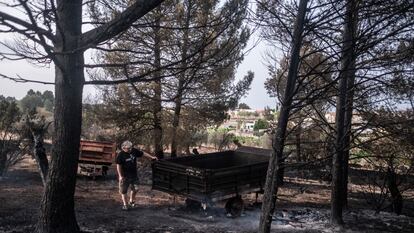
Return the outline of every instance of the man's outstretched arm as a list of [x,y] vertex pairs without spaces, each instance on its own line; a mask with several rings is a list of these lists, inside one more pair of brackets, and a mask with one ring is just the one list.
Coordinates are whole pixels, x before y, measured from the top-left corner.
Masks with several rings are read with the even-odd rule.
[[143,152],[143,156],[153,160],[157,160],[159,159],[155,156],[152,156],[152,155],[144,151]]

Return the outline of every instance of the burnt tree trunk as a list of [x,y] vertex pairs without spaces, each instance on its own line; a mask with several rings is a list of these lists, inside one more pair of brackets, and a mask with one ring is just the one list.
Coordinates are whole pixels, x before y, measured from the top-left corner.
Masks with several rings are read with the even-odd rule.
[[6,149],[4,145],[4,141],[2,140],[0,140],[0,177],[4,175],[6,168],[7,158],[7,154],[4,150]]
[[46,187],[48,168],[49,170],[49,163],[46,155],[46,151],[44,147],[44,136],[46,131],[48,127],[46,125],[42,124],[35,128],[31,128],[31,132],[34,139],[34,147],[33,151],[38,167],[39,171],[42,181],[44,187]]
[[300,122],[295,131],[295,140],[296,154],[298,162],[305,162],[305,160],[306,159],[302,158],[301,149],[301,137],[302,129],[301,124]]
[[[162,138],[163,134],[162,123],[161,125],[162,119],[162,102],[161,98],[162,92],[162,88],[161,78],[154,82],[154,104],[153,113],[154,135],[154,149],[155,155],[159,158],[164,158],[163,147],[163,142]],[[161,42],[160,33],[160,18],[161,16],[159,11],[159,14],[156,20],[156,24],[154,28],[154,57],[155,69],[159,69],[161,66],[161,47],[160,40]],[[160,78],[160,71],[155,72],[156,78]]]
[[162,115],[161,94],[161,83],[157,81],[155,85],[155,99],[158,99],[157,100],[154,106],[154,113],[153,111],[154,119],[154,148],[155,154],[158,158],[162,158],[164,157],[163,146],[163,138],[162,119]]
[[55,65],[55,94],[54,125],[55,129],[51,161],[46,185],[40,205],[40,212],[36,229],[37,233],[79,233],[79,227],[77,223],[74,208],[74,198],[80,141],[82,109],[82,93],[84,82],[84,59],[83,54],[85,50],[114,37],[125,30],[138,19],[162,3],[165,0],[136,0],[125,10],[116,16],[112,21],[82,34],[81,30],[82,24],[82,0],[74,0],[70,1],[56,0],[56,7],[56,22],[56,34],[53,38],[53,53],[50,57]]
[[302,36],[307,5],[307,0],[300,0],[298,12],[294,28],[292,45],[289,70],[288,69],[287,83],[283,98],[281,105],[280,116],[279,114],[277,129],[273,139],[272,145],[273,149],[268,168],[263,199],[262,212],[260,219],[259,232],[262,233],[269,233],[276,202],[278,189],[278,180],[277,176],[279,168],[279,163],[283,156],[283,152],[286,133],[286,129],[289,118],[293,96],[297,78],[298,69],[300,58],[300,50],[302,43]]
[[55,46],[56,55],[55,80],[55,85],[54,136],[51,162],[48,174],[47,184],[45,190],[40,206],[40,211],[37,228],[37,232],[42,233],[74,233],[79,232],[79,227],[77,223],[74,208],[74,197],[78,162],[82,115],[82,92],[84,80],[84,72],[83,68],[84,64],[83,50],[79,50],[78,39],[81,34],[82,16],[82,0],[65,1],[61,0],[57,2],[57,17],[59,20],[56,27],[57,32]]
[[401,193],[398,188],[397,181],[397,175],[393,169],[389,168],[387,170],[387,177],[386,175],[387,183],[387,187],[391,195],[391,203],[392,211],[398,215],[400,215],[402,211],[403,205],[403,199]]
[[183,90],[185,82],[185,78],[187,66],[185,60],[187,56],[189,43],[189,29],[191,13],[193,2],[190,0],[187,3],[187,10],[185,19],[183,27],[183,35],[181,51],[181,58],[184,62],[183,61],[180,68],[184,71],[178,78],[178,84],[177,95],[175,101],[175,106],[173,119],[172,130],[171,153],[171,157],[177,157],[177,149],[178,145],[177,138],[177,132],[179,127],[181,111],[182,106]]
[[277,178],[277,186],[283,186],[284,184],[284,177],[285,165],[286,167],[285,162],[286,156],[284,152],[282,156],[279,156],[278,154],[278,161]]
[[346,128],[345,136],[344,149],[343,177],[343,206],[347,208],[348,202],[348,178],[349,162],[351,142],[352,130],[353,103],[354,96],[355,74],[355,68],[356,56],[355,52],[356,42],[355,40],[358,20],[357,15],[358,10],[356,6],[355,0],[353,0],[348,3],[350,12],[349,18],[346,23],[349,31],[344,39],[350,44],[346,48],[344,56],[346,56],[348,60],[347,63],[347,67],[345,67],[345,74],[347,78],[347,91],[346,95],[345,118],[345,122],[344,124]]
[[335,121],[336,128],[335,151],[332,161],[332,172],[331,195],[331,223],[337,225],[342,225],[343,223],[342,215],[343,203],[343,174],[344,148],[345,126],[344,122],[345,116],[346,87],[346,78],[342,76],[339,82],[339,94],[337,100],[337,104]]
[[[177,149],[178,145],[177,138],[177,133],[180,121],[180,117],[182,104],[182,100],[181,93],[179,93],[174,102],[175,102],[174,114],[173,118],[172,131],[171,151],[171,157],[177,157]],[[178,87],[181,88],[182,88],[183,84],[183,82],[180,78]]]
[[[354,39],[355,23],[355,4],[354,0],[348,0],[346,7],[345,22],[345,26],[343,34],[343,39],[341,65],[340,77],[339,78],[339,91],[337,101],[336,116],[335,120],[336,130],[335,153],[333,157],[331,194],[331,223],[335,225],[343,225],[343,220],[342,213],[345,202],[344,199],[346,197],[345,192],[345,185],[347,185],[345,182],[345,169],[348,170],[348,158],[344,158],[349,154],[349,136],[346,118],[348,108],[347,104],[348,96],[348,82],[354,77],[355,73]],[[352,115],[352,107],[350,110]]]

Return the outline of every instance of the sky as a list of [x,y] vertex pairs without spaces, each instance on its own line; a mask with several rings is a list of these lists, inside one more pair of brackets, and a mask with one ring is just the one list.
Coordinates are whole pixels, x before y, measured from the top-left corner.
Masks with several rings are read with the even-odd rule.
[[[268,72],[264,62],[264,52],[269,49],[263,41],[258,43],[258,39],[254,34],[247,47],[248,52],[242,62],[239,66],[236,73],[236,80],[245,76],[249,70],[254,72],[255,76],[248,94],[241,99],[239,103],[245,103],[253,109],[263,109],[267,106],[274,108],[276,104],[275,98],[270,98],[264,86],[264,82],[268,76]],[[54,78],[54,68],[52,64],[50,67],[40,67],[29,63],[25,61],[16,61],[0,60],[0,74],[9,75],[7,76],[15,77],[19,76],[25,79],[29,79],[49,82],[53,82]],[[30,89],[42,92],[46,90],[54,91],[54,86],[34,83],[19,83],[6,79],[0,77],[0,95],[15,97],[17,100],[23,98]],[[94,94],[95,92],[93,86],[85,86],[84,91],[84,98]],[[88,59],[87,54],[84,59]]]
[[237,78],[241,78],[246,75],[249,70],[255,73],[254,77],[249,94],[239,101],[245,103],[253,109],[263,109],[267,106],[275,109],[276,103],[276,98],[270,98],[264,86],[265,81],[269,76],[267,68],[265,64],[264,60],[265,52],[270,48],[263,41],[258,43],[255,47],[251,47],[256,43],[257,39],[253,34],[253,38],[249,42],[248,49],[252,48],[251,49],[237,69],[236,76]]

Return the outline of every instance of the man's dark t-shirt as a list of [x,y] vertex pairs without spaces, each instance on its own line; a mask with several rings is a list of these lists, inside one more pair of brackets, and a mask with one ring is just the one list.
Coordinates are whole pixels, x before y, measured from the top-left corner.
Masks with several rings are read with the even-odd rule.
[[133,148],[132,149],[130,153],[123,151],[119,153],[116,159],[116,163],[121,165],[123,176],[127,178],[131,178],[133,179],[137,178],[137,170],[136,159],[143,156],[143,152],[137,149]]

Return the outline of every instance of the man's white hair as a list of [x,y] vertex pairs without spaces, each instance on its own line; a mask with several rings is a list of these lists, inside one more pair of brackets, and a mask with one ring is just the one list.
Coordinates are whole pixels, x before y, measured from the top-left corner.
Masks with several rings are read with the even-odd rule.
[[124,141],[121,146],[121,148],[132,148],[132,144],[133,146],[132,142],[131,142],[127,140],[128,141]]

